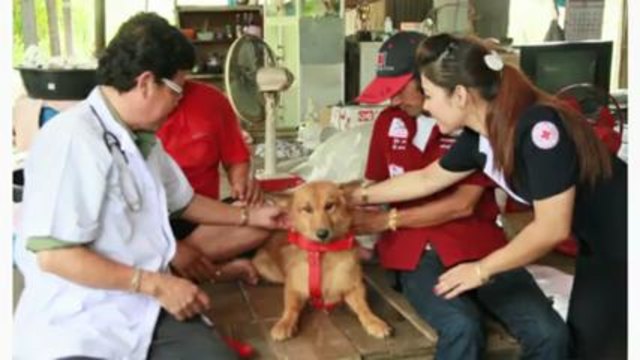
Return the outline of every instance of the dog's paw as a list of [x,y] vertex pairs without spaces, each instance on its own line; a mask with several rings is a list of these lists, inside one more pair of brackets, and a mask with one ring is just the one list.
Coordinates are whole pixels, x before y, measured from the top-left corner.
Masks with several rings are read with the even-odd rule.
[[365,329],[369,335],[380,339],[385,338],[391,335],[392,331],[391,327],[385,322],[377,317],[374,317],[368,320],[366,324],[364,324]]
[[282,341],[291,338],[295,332],[296,328],[295,324],[287,321],[280,320],[274,326],[271,330],[271,336],[273,340],[278,341]]

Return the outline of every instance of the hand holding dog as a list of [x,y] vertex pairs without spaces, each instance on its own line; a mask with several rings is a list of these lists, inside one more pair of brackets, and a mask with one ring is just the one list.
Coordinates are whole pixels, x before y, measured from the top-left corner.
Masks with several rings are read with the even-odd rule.
[[352,211],[353,216],[352,229],[358,235],[379,233],[387,230],[389,216],[388,212],[378,207],[367,207],[365,208],[357,208]]
[[231,196],[236,199],[250,206],[258,206],[263,204],[264,200],[264,195],[257,181],[253,178],[248,178],[244,181],[238,181],[231,185]]
[[249,208],[249,214],[248,225],[260,227],[268,229],[286,229],[288,224],[285,214],[285,210],[273,205],[264,205],[259,207]]

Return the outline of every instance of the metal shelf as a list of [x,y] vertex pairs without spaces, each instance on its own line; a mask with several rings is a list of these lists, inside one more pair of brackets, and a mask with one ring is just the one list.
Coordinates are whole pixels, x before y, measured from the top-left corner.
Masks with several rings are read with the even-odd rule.
[[258,11],[262,11],[262,5],[239,5],[237,6],[178,6],[177,8],[178,12],[182,13],[186,13],[188,12],[192,13],[201,12],[235,12]]
[[229,45],[236,39],[234,38],[232,39],[218,39],[206,40],[192,39],[191,41],[194,45],[205,44],[220,44]]
[[188,80],[189,79],[200,80],[206,80],[211,79],[220,80],[224,79],[224,74],[222,73],[191,73],[187,75]]

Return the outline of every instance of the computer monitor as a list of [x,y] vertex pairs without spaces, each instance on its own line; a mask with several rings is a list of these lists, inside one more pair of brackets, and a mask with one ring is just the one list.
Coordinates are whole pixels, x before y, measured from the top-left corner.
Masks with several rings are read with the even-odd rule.
[[555,42],[520,46],[520,68],[531,80],[538,87],[552,94],[566,86],[581,83],[589,83],[608,93],[611,73],[612,41],[582,41],[578,42]]

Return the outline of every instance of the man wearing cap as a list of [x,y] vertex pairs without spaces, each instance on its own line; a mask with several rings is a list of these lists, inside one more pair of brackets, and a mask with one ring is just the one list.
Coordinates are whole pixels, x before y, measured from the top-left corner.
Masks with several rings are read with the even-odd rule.
[[[399,287],[415,309],[439,334],[436,359],[477,359],[483,357],[486,345],[483,317],[484,310],[499,319],[522,345],[522,357],[528,359],[567,359],[568,339],[566,326],[528,272],[523,268],[501,274],[476,291],[447,300],[434,294],[433,289],[442,273],[447,269],[459,263],[480,259],[506,243],[504,234],[495,222],[498,210],[493,191],[495,184],[479,171],[455,186],[423,199],[390,204],[390,210],[363,211],[356,214],[355,227],[359,233],[382,233],[376,248],[382,267],[395,272]],[[365,174],[366,179],[376,182],[410,171],[423,168],[440,157],[455,142],[455,138],[441,134],[433,119],[423,113],[422,106],[424,99],[414,61],[415,49],[426,36],[413,32],[400,32],[387,40],[378,51],[376,77],[358,97],[359,102],[376,104],[390,99],[390,106],[379,115],[374,125]]]

